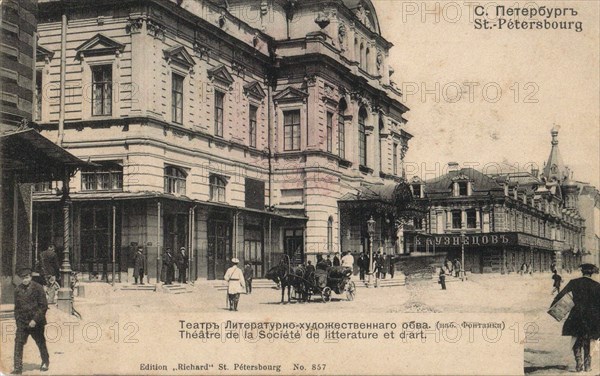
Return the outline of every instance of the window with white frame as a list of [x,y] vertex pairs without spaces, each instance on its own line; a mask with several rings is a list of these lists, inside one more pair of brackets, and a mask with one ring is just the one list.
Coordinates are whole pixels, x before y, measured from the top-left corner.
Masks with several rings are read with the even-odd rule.
[[123,166],[116,162],[103,162],[93,162],[100,166],[98,167],[85,168],[81,172],[81,187],[82,191],[91,191],[114,190],[122,190],[123,186]]
[[300,150],[300,110],[291,110],[287,111],[284,111],[283,115],[284,117],[284,151],[291,151]]
[[37,121],[42,121],[43,101],[43,95],[42,91],[43,87],[43,74],[42,70],[36,70],[35,93],[35,115],[34,119]]
[[223,137],[224,113],[224,102],[225,94],[219,91],[215,91],[214,106],[215,110],[214,127],[214,131],[215,135],[219,137]]
[[183,96],[184,78],[177,74],[173,73],[172,76],[172,121],[179,124],[183,124]]
[[252,147],[256,147],[257,143],[257,115],[258,109],[256,106],[250,105],[249,110],[249,146]]
[[98,65],[91,67],[92,77],[92,116],[108,116],[112,114],[112,65]]
[[331,112],[327,112],[327,117],[326,122],[327,120],[326,129],[326,142],[327,152],[331,153],[332,152],[333,142],[333,113]]
[[468,209],[467,211],[466,209],[467,228],[471,229],[475,229],[476,227],[476,210],[474,209]]
[[454,210],[451,212],[452,218],[452,228],[455,229],[460,229],[462,226],[462,212],[459,210]]
[[393,167],[393,174],[396,175],[398,174],[398,150],[399,144],[397,143],[393,143],[393,153],[392,157]]
[[186,185],[187,173],[181,168],[173,166],[165,166],[164,171],[164,187],[165,193],[173,194],[186,195]]
[[366,111],[363,107],[359,112],[358,125],[358,132],[359,144],[358,142],[359,150],[359,164],[363,166],[367,166],[367,142],[366,127],[365,123],[366,119]]
[[344,120],[345,102],[340,102],[338,113],[338,156],[343,159],[345,159],[345,124]]
[[211,174],[209,178],[209,197],[210,201],[217,202],[226,202],[226,190],[227,180],[222,176],[215,174]]

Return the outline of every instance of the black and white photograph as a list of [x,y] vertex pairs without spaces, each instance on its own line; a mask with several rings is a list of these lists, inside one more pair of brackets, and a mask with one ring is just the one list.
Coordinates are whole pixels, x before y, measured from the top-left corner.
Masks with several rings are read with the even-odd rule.
[[0,254],[0,375],[600,375],[600,0],[479,1],[415,0],[0,0]]

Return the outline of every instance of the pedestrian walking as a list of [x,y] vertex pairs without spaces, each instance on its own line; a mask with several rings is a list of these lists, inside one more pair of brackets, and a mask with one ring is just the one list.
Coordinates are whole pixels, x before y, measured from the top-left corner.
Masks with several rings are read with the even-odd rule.
[[590,348],[590,341],[600,339],[600,284],[592,279],[592,275],[598,272],[598,267],[592,264],[585,263],[580,266],[583,276],[579,278],[571,280],[559,294],[554,299],[551,306],[562,299],[566,294],[571,293],[574,305],[565,321],[562,331],[562,336],[572,336],[572,348],[576,363],[576,371],[581,372],[585,371],[590,373],[592,362]]
[[175,258],[178,270],[178,283],[187,283],[187,271],[189,264],[189,260],[186,251],[185,247],[181,247]]
[[243,273],[246,286],[246,294],[251,294],[252,292],[252,282],[254,275],[254,270],[250,262],[246,262],[245,265]]
[[438,282],[441,286],[442,291],[443,290],[446,290],[446,282],[445,277],[446,279],[446,273],[445,266],[442,266],[440,269]]
[[326,256],[325,263],[326,264],[328,269],[332,267],[332,265],[333,265],[329,254]]
[[22,278],[21,284],[18,285],[15,290],[14,306],[14,314],[17,328],[15,337],[14,358],[14,365],[13,374],[21,374],[23,364],[22,359],[24,346],[29,336],[33,338],[39,350],[42,362],[40,368],[41,372],[49,370],[49,355],[46,344],[45,333],[46,318],[45,316],[48,306],[45,292],[42,286],[32,280],[32,273],[30,269],[26,268],[19,271],[18,276]]
[[146,262],[145,257],[143,253],[143,247],[139,246],[141,247],[138,247],[137,251],[134,257],[134,276],[135,284],[138,284],[138,277],[139,279],[139,283],[143,285],[144,284],[143,279],[146,268],[145,266]]
[[46,282],[45,289],[45,293],[47,297],[47,301],[51,304],[56,304],[56,293],[60,287],[57,282],[59,275],[60,266],[54,245],[50,244],[46,250],[41,253],[42,274],[43,274]]
[[167,248],[165,253],[163,256],[163,268],[165,271],[165,280],[164,284],[167,285],[171,285],[174,278],[174,258],[171,252],[171,248]]
[[228,288],[227,292],[228,294],[229,310],[234,311],[238,311],[238,306],[240,295],[241,293],[245,293],[246,289],[244,275],[242,271],[238,266],[239,260],[236,258],[232,258],[231,261],[233,265],[227,270],[224,276],[224,280],[228,283]]
[[556,268],[555,270],[554,268],[552,277],[553,281],[553,289],[551,295],[554,295],[555,292],[558,293],[560,292],[561,283],[562,281],[562,277],[558,274]]
[[527,271],[527,265],[528,264],[524,263],[521,265],[520,274],[523,276]]
[[365,278],[365,274],[368,270],[369,265],[368,264],[368,259],[365,254],[364,252],[361,252],[359,256],[357,261],[357,265],[359,268],[359,277],[362,282]]
[[394,255],[390,254],[388,257],[389,270],[390,278],[392,279],[394,278],[395,270],[395,259]]
[[457,259],[455,259],[454,264],[455,277],[457,278],[460,277],[460,273],[462,269],[462,265],[460,261]]
[[389,271],[389,260],[385,252],[384,252],[381,257],[382,266],[380,270],[382,280],[383,279],[385,279],[388,271]]

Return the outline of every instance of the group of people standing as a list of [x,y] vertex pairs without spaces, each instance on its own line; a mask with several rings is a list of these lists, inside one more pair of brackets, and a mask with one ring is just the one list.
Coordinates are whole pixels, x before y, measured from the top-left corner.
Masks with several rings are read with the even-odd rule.
[[165,285],[171,285],[175,277],[175,266],[177,266],[178,276],[177,282],[182,283],[187,283],[187,270],[189,266],[189,258],[185,247],[180,247],[179,251],[175,253],[172,252],[171,248],[166,248],[165,252],[163,255],[162,264],[163,268],[161,272]]
[[[379,251],[373,255],[373,272],[376,278],[385,279],[388,273],[390,276],[390,278],[394,278],[395,270],[395,256],[391,254],[388,255],[384,252]],[[360,280],[365,280],[365,274],[369,274],[369,269],[370,263],[369,256],[366,255],[365,252],[361,252],[359,256],[357,261],[357,265],[359,268],[359,276]]]

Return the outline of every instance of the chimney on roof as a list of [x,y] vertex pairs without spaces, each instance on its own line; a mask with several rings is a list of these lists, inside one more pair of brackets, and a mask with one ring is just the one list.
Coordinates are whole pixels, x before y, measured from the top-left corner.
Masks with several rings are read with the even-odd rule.
[[448,165],[448,172],[459,171],[459,164],[456,162],[449,162]]
[[538,178],[539,174],[539,168],[535,167],[532,167],[531,172],[531,173],[534,177]]

